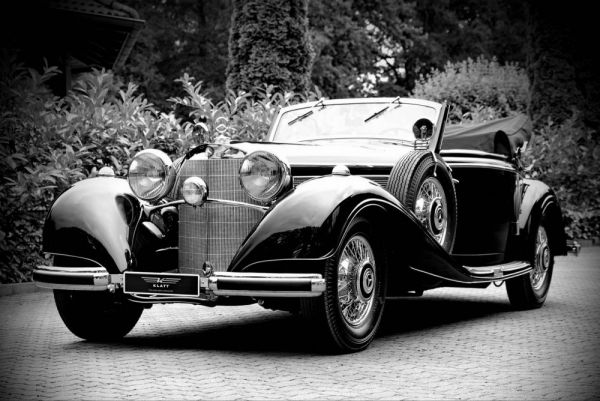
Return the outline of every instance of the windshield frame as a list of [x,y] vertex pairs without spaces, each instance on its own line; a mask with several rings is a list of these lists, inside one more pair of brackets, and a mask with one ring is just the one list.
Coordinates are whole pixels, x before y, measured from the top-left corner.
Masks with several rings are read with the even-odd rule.
[[[281,109],[274,122],[271,126],[267,135],[267,142],[277,142],[275,135],[280,124],[283,116],[287,112],[305,109],[308,111],[320,102],[323,107],[352,104],[379,104],[383,106],[390,105],[395,99],[402,104],[406,104],[429,107],[434,109],[437,117],[434,122],[434,134],[431,138],[435,143],[438,136],[440,127],[440,121],[443,121],[443,115],[445,111],[445,105],[440,103],[420,99],[406,98],[378,97],[380,98],[364,98],[334,99],[322,100],[304,103],[286,107]],[[285,143],[303,143],[300,141],[288,142]],[[372,140],[377,140],[377,138],[372,138]],[[324,137],[323,140],[329,139]]]

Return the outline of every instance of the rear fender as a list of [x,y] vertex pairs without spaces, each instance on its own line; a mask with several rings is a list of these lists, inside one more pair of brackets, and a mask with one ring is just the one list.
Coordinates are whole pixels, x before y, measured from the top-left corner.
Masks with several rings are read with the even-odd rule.
[[63,193],[53,204],[46,218],[43,234],[43,251],[55,255],[73,256],[93,261],[104,267],[112,274],[122,272],[131,266],[134,261],[129,241],[133,238],[135,228],[142,215],[140,202],[132,193],[126,180],[112,177],[99,177],[80,181]]
[[519,228],[519,250],[522,256],[526,256],[526,251],[527,241],[530,237],[533,226],[537,223],[542,215],[546,215],[549,223],[549,236],[550,246],[554,255],[566,255],[567,249],[566,238],[560,205],[556,196],[550,187],[543,183],[536,180],[526,179],[522,181],[524,185],[521,206],[517,223]]

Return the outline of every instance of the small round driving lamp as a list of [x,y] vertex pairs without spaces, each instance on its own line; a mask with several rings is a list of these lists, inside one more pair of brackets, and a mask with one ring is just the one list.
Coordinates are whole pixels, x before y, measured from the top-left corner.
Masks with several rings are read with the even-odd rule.
[[199,177],[194,176],[186,179],[182,187],[182,194],[185,202],[193,206],[201,206],[207,200],[209,191],[207,186],[203,179]]
[[171,159],[164,152],[154,149],[147,149],[138,153],[133,159],[130,165],[128,173],[128,181],[131,188],[135,195],[144,200],[151,201],[155,201],[165,196],[171,189],[173,185],[175,176]]
[[265,151],[258,151],[250,154],[244,158],[239,171],[240,183],[250,197],[257,201],[265,203],[273,200],[288,188],[291,180],[290,166],[273,154]]

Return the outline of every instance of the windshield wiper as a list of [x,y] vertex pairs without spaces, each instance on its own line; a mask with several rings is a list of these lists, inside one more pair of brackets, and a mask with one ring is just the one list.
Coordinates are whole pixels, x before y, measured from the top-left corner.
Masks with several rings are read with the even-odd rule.
[[325,106],[324,102],[324,98],[321,98],[318,102],[313,105],[308,111],[301,115],[295,118],[288,122],[288,125],[292,125],[297,122],[302,120],[315,113],[313,109],[314,109],[319,106],[321,106],[321,107],[318,111],[322,110]]
[[400,96],[394,98],[388,105],[372,114],[364,120],[365,123],[379,116],[389,109],[390,105],[396,103],[400,105]]

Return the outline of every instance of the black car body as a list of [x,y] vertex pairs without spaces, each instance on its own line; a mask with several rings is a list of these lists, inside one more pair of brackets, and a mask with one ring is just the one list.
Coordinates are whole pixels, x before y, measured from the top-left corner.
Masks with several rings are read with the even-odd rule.
[[55,256],[53,266],[40,266],[33,274],[38,285],[54,289],[58,310],[69,329],[82,338],[100,340],[119,338],[132,329],[144,308],[155,303],[238,304],[257,302],[268,308],[288,310],[308,316],[324,332],[323,340],[343,351],[363,350],[372,340],[378,328],[386,298],[421,294],[426,290],[445,286],[486,288],[491,282],[506,283],[509,298],[517,308],[535,308],[544,304],[552,276],[553,256],[567,253],[560,206],[553,191],[542,182],[525,178],[518,156],[532,134],[526,118],[518,116],[470,127],[445,127],[447,105],[422,100],[381,98],[330,100],[302,104],[282,109],[271,127],[268,141],[202,145],[173,162],[159,150],[143,150],[131,163],[129,179],[101,177],[80,181],[58,198],[47,217],[44,232],[44,251]]

